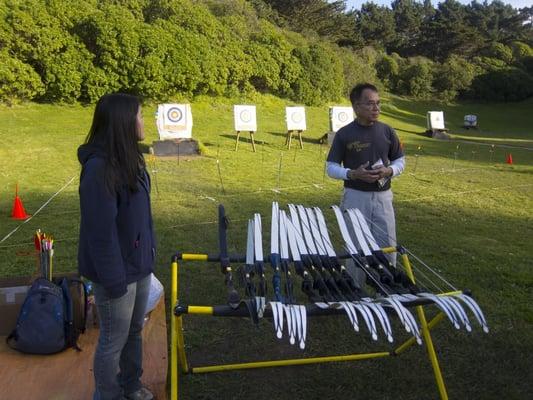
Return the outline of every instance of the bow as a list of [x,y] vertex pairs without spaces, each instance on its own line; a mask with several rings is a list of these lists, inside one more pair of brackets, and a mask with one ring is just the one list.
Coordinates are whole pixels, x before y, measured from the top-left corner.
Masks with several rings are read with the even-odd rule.
[[[345,248],[354,261],[355,265],[361,268],[368,277],[368,281],[377,291],[383,295],[379,300],[381,302],[392,308],[396,312],[406,331],[414,334],[418,343],[421,344],[421,339],[419,329],[413,316],[399,301],[389,296],[390,292],[390,288],[384,286],[375,270],[371,269],[366,257],[361,257],[358,253],[356,248],[350,237],[343,215],[338,206],[332,206],[336,217],[341,234],[345,242]],[[357,225],[354,229],[359,245],[363,250],[365,255],[370,254],[370,250],[368,248],[360,230]]]
[[287,225],[288,219],[284,210],[281,210],[279,215],[280,217],[279,223],[280,231],[280,248],[282,269],[285,273],[286,277],[286,283],[285,287],[287,304],[283,306],[287,317],[287,322],[289,333],[290,344],[295,344],[295,338],[297,338],[301,349],[305,348],[306,324],[306,311],[304,306],[294,304],[295,302],[293,290],[293,284],[290,269],[290,264],[288,244],[288,237]]
[[279,207],[277,202],[272,202],[271,235],[271,247],[270,262],[274,272],[272,280],[275,301],[271,301],[270,304],[273,315],[274,327],[276,332],[276,336],[281,339],[283,335],[283,298],[281,292],[281,276],[280,265],[279,242]]
[[228,225],[228,220],[225,214],[224,206],[220,203],[219,208],[219,241],[220,253],[221,271],[225,276],[225,282],[228,292],[228,304],[234,309],[238,308],[240,300],[239,294],[235,289],[233,281],[232,270],[228,254],[226,233]]
[[258,317],[262,318],[266,303],[266,295],[267,289],[264,268],[263,254],[262,241],[262,230],[261,217],[259,213],[254,213],[254,233],[255,263],[254,265],[256,274],[259,276],[259,282],[256,300]]

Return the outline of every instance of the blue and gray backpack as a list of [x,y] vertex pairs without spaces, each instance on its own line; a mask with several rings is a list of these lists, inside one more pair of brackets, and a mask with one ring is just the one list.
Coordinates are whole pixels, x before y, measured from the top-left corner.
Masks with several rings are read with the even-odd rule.
[[6,340],[9,346],[21,352],[33,354],[50,354],[59,352],[70,347],[80,350],[77,344],[78,335],[85,331],[86,293],[83,282],[77,279],[61,278],[55,283],[43,278],[38,278],[33,283],[21,308],[17,321],[16,327]]

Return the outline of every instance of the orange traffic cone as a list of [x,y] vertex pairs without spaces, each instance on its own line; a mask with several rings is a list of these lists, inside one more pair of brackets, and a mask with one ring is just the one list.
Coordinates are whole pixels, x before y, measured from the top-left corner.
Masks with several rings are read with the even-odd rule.
[[507,156],[506,161],[507,164],[513,164],[512,154],[510,152]]
[[21,200],[18,195],[18,185],[17,183],[16,190],[16,195],[14,201],[12,213],[11,217],[14,219],[23,220],[24,220],[30,217],[26,212],[23,205]]

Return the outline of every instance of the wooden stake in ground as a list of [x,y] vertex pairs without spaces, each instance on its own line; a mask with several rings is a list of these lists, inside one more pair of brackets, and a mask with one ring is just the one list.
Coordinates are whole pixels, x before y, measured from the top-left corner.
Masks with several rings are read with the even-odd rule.
[[151,171],[156,190],[157,197],[159,198],[160,194],[159,192],[157,174],[156,161],[153,147],[149,147],[149,155],[150,153],[149,159],[149,163],[151,167]]
[[225,190],[223,184],[222,176],[221,172],[220,163],[218,159],[216,161],[218,172],[220,183],[223,195],[224,193],[225,195]]
[[280,152],[280,157],[278,167],[277,187],[278,192],[281,188],[280,184],[281,178],[282,164],[283,156],[283,152]]
[[456,151],[454,153],[454,159],[452,163],[452,171],[455,171],[455,164],[459,154],[459,145],[456,146]]
[[418,151],[422,150],[421,149],[421,146],[418,146],[417,151],[414,156],[415,156],[415,162],[413,170],[413,174],[417,173],[416,172],[418,162],[418,158],[419,156]]
[[323,153],[324,158],[323,159],[324,168],[323,173],[323,184],[325,181],[327,169],[327,165],[326,163],[327,157],[327,153],[325,150]]

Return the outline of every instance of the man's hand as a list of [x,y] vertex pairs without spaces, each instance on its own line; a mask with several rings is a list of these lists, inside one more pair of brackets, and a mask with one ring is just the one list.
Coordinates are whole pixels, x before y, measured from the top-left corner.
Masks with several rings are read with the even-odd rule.
[[393,175],[393,171],[391,167],[388,167],[382,166],[372,170],[377,173],[378,173],[378,179],[380,179],[390,177]]
[[[380,179],[380,175],[379,170],[382,169],[370,170],[366,170],[370,162],[366,162],[358,167],[357,169],[350,169],[347,174],[348,180],[361,180],[368,183],[372,183]],[[387,168],[382,168],[385,169]]]

